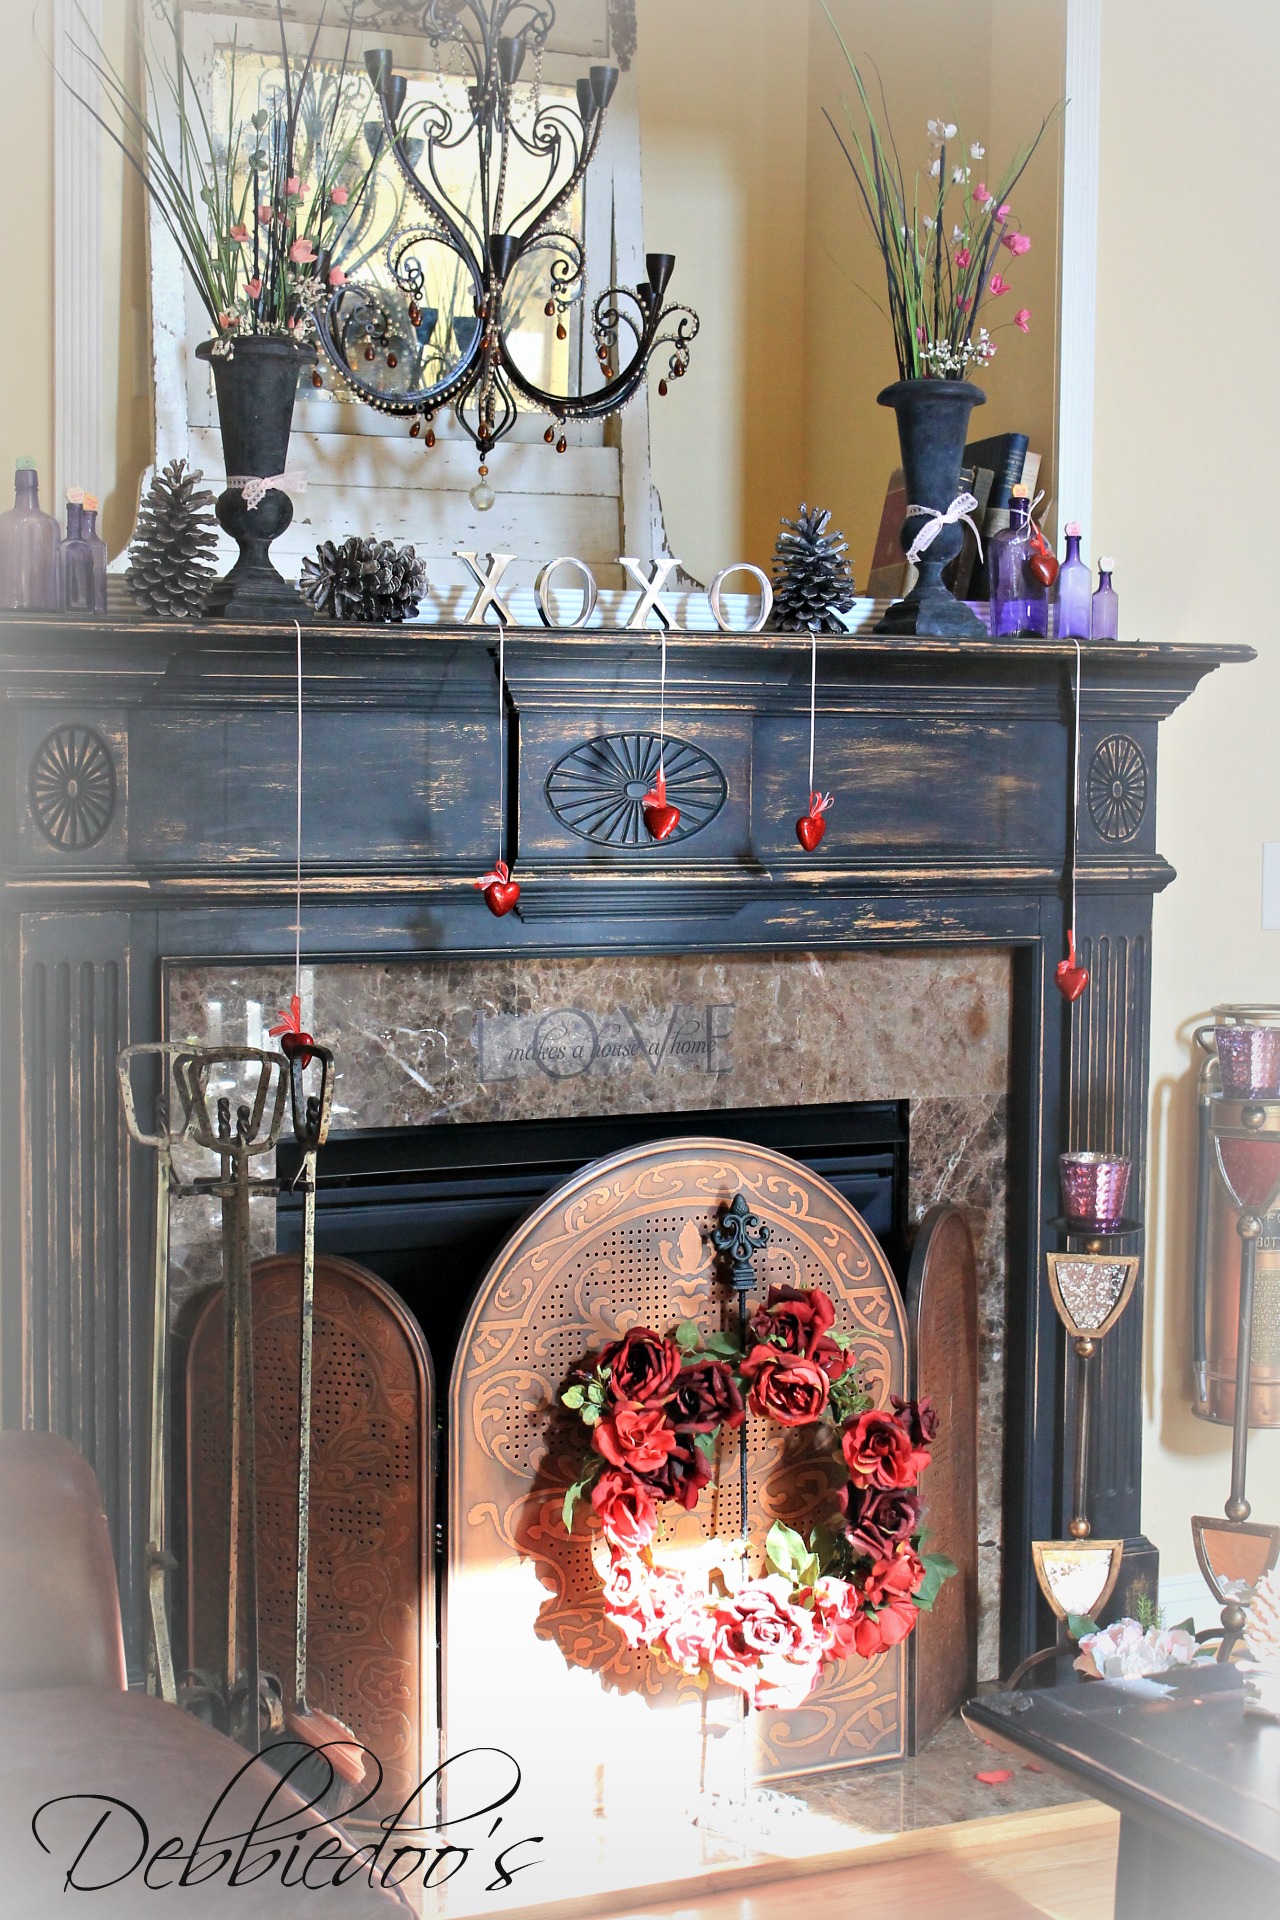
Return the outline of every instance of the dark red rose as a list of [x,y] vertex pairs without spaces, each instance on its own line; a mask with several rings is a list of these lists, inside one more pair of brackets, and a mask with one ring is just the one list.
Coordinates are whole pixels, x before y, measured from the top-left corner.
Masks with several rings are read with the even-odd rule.
[[672,1425],[681,1430],[693,1433],[710,1432],[720,1426],[737,1427],[745,1417],[742,1397],[731,1371],[723,1361],[708,1360],[684,1368],[666,1405],[666,1414]]
[[610,1373],[613,1394],[620,1401],[648,1403],[664,1398],[672,1388],[681,1370],[682,1356],[675,1342],[644,1328],[636,1328],[628,1332],[622,1340],[607,1345],[599,1354],[599,1365]]
[[928,1462],[928,1454],[913,1447],[908,1430],[896,1414],[881,1408],[862,1413],[846,1423],[842,1439],[842,1449],[851,1480],[858,1487],[904,1488],[914,1486],[921,1470]]
[[907,1401],[891,1395],[892,1406],[906,1426],[914,1447],[918,1450],[931,1446],[938,1431],[939,1415],[927,1396],[919,1401]]
[[742,1377],[750,1384],[749,1405],[752,1412],[772,1419],[786,1426],[799,1426],[813,1423],[820,1418],[827,1406],[829,1392],[828,1377],[815,1362],[775,1347],[760,1345],[753,1348],[741,1366]]
[[828,1295],[820,1288],[799,1289],[783,1285],[772,1285],[769,1290],[766,1304],[756,1310],[749,1323],[752,1338],[758,1345],[770,1345],[815,1362],[831,1381],[840,1378],[851,1363],[851,1357],[828,1335],[835,1318],[835,1309]]
[[648,1487],[625,1470],[607,1469],[597,1479],[590,1493],[591,1504],[599,1517],[606,1537],[611,1544],[632,1551],[642,1549],[651,1542],[657,1526],[656,1506]]
[[677,1439],[661,1409],[624,1405],[617,1405],[592,1428],[592,1445],[612,1466],[628,1469],[641,1478],[660,1469],[665,1459],[677,1446]]
[[676,1444],[658,1468],[644,1476],[644,1485],[655,1500],[676,1502],[689,1512],[696,1506],[701,1493],[712,1476],[712,1463],[699,1448],[677,1435]]
[[860,1487],[851,1483],[845,1491],[846,1535],[857,1554],[876,1560],[886,1557],[898,1542],[907,1541],[920,1525],[921,1503],[913,1492],[875,1487]]

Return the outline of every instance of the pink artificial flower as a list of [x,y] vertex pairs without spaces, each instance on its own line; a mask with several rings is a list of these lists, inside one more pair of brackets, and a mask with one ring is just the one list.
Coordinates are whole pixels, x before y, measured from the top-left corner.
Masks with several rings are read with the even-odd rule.
[[970,296],[961,296],[957,298],[957,306],[962,312],[967,312],[972,303]]
[[261,292],[262,284],[260,277],[256,277],[249,281],[247,288],[247,292],[250,299],[257,300]]
[[997,298],[1011,290],[1010,286],[997,271],[992,277],[989,284],[990,293]]
[[999,221],[1007,221],[1010,216],[1011,210],[1009,203],[1003,203],[996,210],[994,218]]
[[316,258],[312,239],[308,236],[303,236],[295,241],[290,248],[289,253],[290,261],[296,264],[312,264]]
[[1024,307],[1017,312],[1014,317],[1014,323],[1024,334],[1029,332],[1030,312],[1029,308]]
[[263,202],[258,206],[257,213],[258,222],[262,225],[268,225],[272,216],[272,210],[269,202]]
[[971,250],[967,247],[959,248],[954,257],[955,265],[962,270],[966,270],[970,266],[972,257]]
[[242,223],[238,223],[229,228],[229,239],[241,245],[248,245],[251,236],[248,227]]
[[984,183],[980,182],[974,190],[974,198],[979,204],[984,206],[992,200],[993,196],[989,191]]
[[330,197],[333,205],[341,207],[347,204],[349,197],[349,192],[347,188],[342,186],[338,186],[332,189]]
[[330,269],[328,277],[328,284],[333,287],[342,287],[346,282],[346,276],[344,271],[340,266],[335,266]]
[[297,198],[302,197],[302,188],[300,177],[296,175],[291,175],[286,179],[285,190],[287,196]]
[[221,312],[218,317],[219,326],[224,329],[228,329],[235,326],[238,322],[238,316],[227,312]]
[[1030,237],[1023,233],[1006,233],[1002,238],[1001,242],[1015,257],[1022,256],[1030,250],[1032,244]]

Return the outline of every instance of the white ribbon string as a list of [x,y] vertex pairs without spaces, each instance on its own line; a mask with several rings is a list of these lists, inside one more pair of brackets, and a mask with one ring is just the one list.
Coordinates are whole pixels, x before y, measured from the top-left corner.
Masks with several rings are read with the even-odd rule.
[[498,848],[497,862],[501,866],[503,857],[505,806],[505,623],[499,622],[498,703],[499,785]]
[[249,476],[227,476],[226,484],[228,489],[238,490],[243,492],[246,508],[251,511],[256,510],[269,490],[276,489],[292,494],[304,494],[307,489],[307,475],[303,470],[291,469],[275,475],[263,477]]
[[816,626],[810,628],[811,636],[811,697],[808,789],[811,795],[814,791],[816,704],[817,630]]
[[300,973],[301,908],[302,886],[302,780],[303,758],[303,697],[302,636],[300,623],[295,622],[297,641],[297,725],[296,752],[296,837],[295,841],[296,861],[295,890],[295,974],[294,993],[300,997],[301,984]]
[[925,523],[917,533],[906,556],[909,563],[915,565],[934,542],[945,526],[963,522],[971,528],[977,542],[979,559],[982,555],[982,544],[980,531],[972,515],[979,504],[976,497],[964,490],[955,497],[945,512],[914,504],[907,507],[904,518],[923,517]]
[[660,694],[659,759],[658,775],[660,788],[664,787],[665,777],[665,683],[667,656],[667,631],[664,625],[661,635]]

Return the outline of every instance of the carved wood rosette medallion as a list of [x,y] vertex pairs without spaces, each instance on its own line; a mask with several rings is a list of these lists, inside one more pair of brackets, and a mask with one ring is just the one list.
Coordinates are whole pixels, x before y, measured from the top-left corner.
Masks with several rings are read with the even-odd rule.
[[[640,1324],[662,1330],[690,1318],[706,1332],[730,1328],[735,1302],[708,1237],[724,1206],[741,1192],[772,1232],[756,1261],[761,1300],[769,1283],[822,1286],[832,1297],[869,1391],[879,1405],[904,1388],[904,1319],[897,1287],[872,1236],[854,1209],[826,1183],[777,1153],[734,1142],[698,1139],[632,1149],[577,1174],[519,1228],[481,1283],[462,1337],[450,1392],[449,1541],[444,1662],[446,1752],[498,1737],[525,1741],[531,1757],[558,1727],[553,1818],[618,1808],[628,1795],[684,1797],[741,1786],[744,1736],[741,1694],[684,1678],[645,1650],[632,1650],[604,1617],[593,1559],[600,1536],[582,1521],[566,1536],[560,1506],[581,1459],[583,1428],[558,1402],[567,1374],[586,1352]],[[758,1780],[891,1757],[904,1752],[905,1660],[901,1647],[875,1660],[834,1665],[801,1709],[752,1712],[747,1727],[749,1772]],[[762,1571],[764,1538],[776,1518],[804,1530],[831,1514],[844,1475],[829,1425],[792,1431],[748,1418],[750,1568]],[[656,1550],[663,1560],[710,1568],[722,1562],[741,1532],[737,1433],[723,1437],[715,1478],[692,1514],[664,1515]]]

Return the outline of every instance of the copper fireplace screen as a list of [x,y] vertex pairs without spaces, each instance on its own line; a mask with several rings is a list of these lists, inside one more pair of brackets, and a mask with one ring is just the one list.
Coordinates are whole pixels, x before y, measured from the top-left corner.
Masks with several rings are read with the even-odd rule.
[[[638,1738],[705,1740],[716,1715],[727,1726],[738,1708],[621,1646],[603,1619],[585,1531],[566,1538],[558,1516],[576,1442],[557,1404],[563,1377],[587,1349],[637,1323],[664,1327],[692,1310],[707,1329],[727,1324],[732,1304],[706,1237],[722,1206],[741,1190],[774,1231],[757,1267],[760,1282],[818,1283],[831,1293],[877,1400],[910,1389],[931,1392],[945,1416],[925,1489],[932,1546],[955,1559],[962,1573],[905,1648],[829,1671],[801,1710],[753,1714],[751,1774],[762,1779],[895,1757],[926,1738],[972,1685],[976,1624],[976,1283],[969,1231],[954,1208],[930,1214],[917,1238],[906,1308],[878,1246],[852,1205],[815,1174],[769,1149],[713,1140],[674,1140],[631,1149],[581,1171],[533,1211],[506,1243],[478,1288],[455,1358],[448,1406],[449,1550],[440,1639],[445,1753],[494,1742],[536,1753],[553,1725],[596,1720],[589,1743],[635,1752]],[[429,1435],[433,1425],[431,1364],[415,1322],[382,1282],[345,1260],[317,1261],[310,1661],[312,1699],[341,1717],[379,1756],[387,1775],[379,1812],[398,1804],[434,1763],[436,1622]],[[290,1504],[296,1469],[298,1260],[282,1255],[255,1265],[255,1375],[258,1385],[262,1641],[266,1666],[288,1664],[294,1567]],[[220,1298],[202,1312],[188,1360],[190,1663],[216,1666],[220,1536],[209,1528],[226,1484]],[[820,1441],[752,1420],[748,1440],[754,1554],[774,1517],[804,1526],[826,1510],[840,1474]],[[736,1478],[669,1529],[674,1549],[740,1530]],[[559,1803],[606,1794],[598,1764],[574,1788],[558,1753]]]

